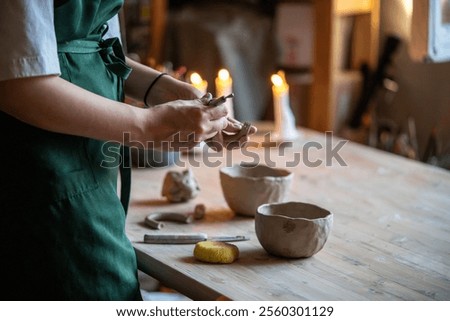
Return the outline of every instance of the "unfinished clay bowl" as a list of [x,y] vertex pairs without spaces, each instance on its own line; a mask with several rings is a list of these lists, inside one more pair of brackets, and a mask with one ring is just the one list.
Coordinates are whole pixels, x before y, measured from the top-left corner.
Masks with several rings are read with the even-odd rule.
[[291,184],[293,175],[290,171],[278,168],[272,168],[265,165],[247,164],[237,164],[230,167],[225,167],[220,170],[220,178],[223,194],[228,205],[232,210],[238,214],[248,216],[255,216],[258,206],[266,203],[281,202],[284,200]]
[[296,258],[309,257],[315,254],[321,250],[326,242],[333,222],[333,214],[329,211],[312,204],[297,202],[289,202],[285,203],[265,204],[258,207],[255,219],[255,229],[258,240],[265,250],[269,253],[278,256],[290,258]]

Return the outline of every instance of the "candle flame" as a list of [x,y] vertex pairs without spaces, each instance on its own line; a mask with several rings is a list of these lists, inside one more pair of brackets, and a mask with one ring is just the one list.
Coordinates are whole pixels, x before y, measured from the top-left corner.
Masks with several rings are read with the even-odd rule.
[[286,78],[285,76],[285,72],[281,70],[280,69],[277,73],[282,79],[283,83],[286,84],[287,84]]
[[195,85],[199,85],[201,84],[203,80],[201,76],[197,73],[195,72],[191,74],[190,79],[191,83]]
[[277,87],[282,87],[284,84],[283,78],[279,75],[278,74],[274,74],[271,76],[271,80],[274,86]]
[[220,69],[218,73],[218,75],[219,79],[225,81],[229,79],[230,78],[230,74],[229,74],[228,70],[224,69]]

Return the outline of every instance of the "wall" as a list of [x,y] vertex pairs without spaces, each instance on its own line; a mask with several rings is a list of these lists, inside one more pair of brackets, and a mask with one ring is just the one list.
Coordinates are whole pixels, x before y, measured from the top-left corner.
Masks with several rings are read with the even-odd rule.
[[275,63],[274,42],[272,28],[272,17],[261,10],[259,6],[253,6],[243,5],[244,1],[233,2],[219,1],[209,1],[200,5],[194,0],[195,4],[184,6],[171,12],[169,20],[168,41],[165,58],[176,66],[184,66],[190,71],[197,71],[208,83],[208,91],[214,94],[215,90],[214,80],[219,69],[226,68],[230,73],[233,80],[233,90],[235,94],[233,101],[236,118],[242,121],[250,121],[262,119],[271,100],[271,92],[270,75],[275,71]]
[[394,57],[391,71],[399,85],[399,91],[395,96],[390,107],[382,109],[382,115],[396,121],[400,126],[405,126],[407,117],[412,115],[416,122],[419,147],[419,154],[423,155],[432,129],[436,126],[442,149],[450,154],[450,62],[431,64],[412,61],[408,53],[408,42],[410,34],[409,4],[411,0],[381,0],[381,41],[381,45],[386,34],[392,33],[402,38],[402,44]]

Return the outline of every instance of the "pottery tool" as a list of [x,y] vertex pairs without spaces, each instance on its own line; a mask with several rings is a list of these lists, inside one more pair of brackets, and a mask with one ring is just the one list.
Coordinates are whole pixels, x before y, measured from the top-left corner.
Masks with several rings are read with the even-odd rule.
[[216,98],[210,100],[207,105],[210,106],[214,106],[212,107],[218,106],[226,102],[227,99],[232,98],[234,97],[234,93],[232,93],[226,96],[223,96]]
[[408,117],[408,130],[409,142],[413,153],[411,158],[418,160],[419,158],[419,151],[417,137],[416,126],[415,121],[413,117]]
[[245,236],[218,236],[210,237],[205,233],[175,233],[173,234],[144,234],[144,243],[155,244],[194,244],[202,241],[225,242],[245,241],[250,239]]

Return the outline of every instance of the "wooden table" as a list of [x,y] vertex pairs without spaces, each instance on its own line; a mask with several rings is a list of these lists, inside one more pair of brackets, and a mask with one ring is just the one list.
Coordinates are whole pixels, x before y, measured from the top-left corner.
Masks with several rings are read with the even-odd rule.
[[[220,161],[220,166],[208,167],[200,162],[197,166],[193,161],[182,168],[174,166],[162,169],[134,169],[131,206],[127,222],[127,232],[135,247],[140,269],[170,287],[196,300],[213,300],[226,298],[236,300],[450,300],[450,172],[353,143],[347,142],[338,153],[348,166],[343,166],[334,159],[330,166],[325,165],[326,148],[310,147],[307,161],[324,161],[319,167],[308,167],[304,161],[291,169],[295,176],[288,200],[311,202],[334,212],[334,224],[325,247],[313,257],[305,259],[285,259],[268,255],[259,243],[254,231],[254,219],[235,215],[228,207],[222,194],[219,176],[219,168],[226,165],[227,157],[229,164],[253,160],[238,151],[219,157],[209,155],[208,162]],[[164,233],[168,232],[205,232],[211,235],[248,235],[251,241],[234,243],[240,248],[240,258],[232,264],[218,265],[197,262],[193,256],[194,245],[169,245],[143,244],[144,233]],[[191,168],[201,188],[199,196],[188,203],[170,204],[160,196],[163,179],[168,170],[180,171],[184,168]],[[283,167],[311,141],[325,146],[325,135],[302,129],[301,135],[290,148],[285,148],[283,157],[278,148],[249,148],[251,152],[267,162],[267,155],[279,167]],[[162,230],[151,230],[143,223],[146,215],[154,211],[170,211],[191,212],[197,203],[204,203],[208,209],[205,218],[190,224],[167,222]],[[262,139],[259,135],[255,140],[260,145]],[[195,159],[201,161],[201,155],[195,154]],[[339,142],[335,137],[332,146]]]

